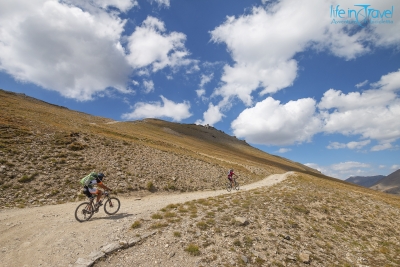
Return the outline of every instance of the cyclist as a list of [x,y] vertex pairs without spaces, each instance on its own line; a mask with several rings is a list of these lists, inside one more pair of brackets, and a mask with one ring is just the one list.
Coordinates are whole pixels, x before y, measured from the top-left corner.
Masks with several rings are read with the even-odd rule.
[[234,170],[232,169],[230,169],[228,175],[228,180],[230,181],[231,187],[235,186],[233,184],[233,176],[234,174],[237,178],[238,177],[234,172]]
[[93,172],[88,175],[92,178],[87,186],[85,184],[83,191],[86,196],[90,198],[94,198],[93,194],[97,195],[97,199],[95,206],[96,210],[100,205],[101,207],[102,203],[100,200],[101,197],[103,192],[96,187],[100,187],[106,190],[112,191],[113,190],[106,186],[102,182],[105,176],[103,173],[95,173]]

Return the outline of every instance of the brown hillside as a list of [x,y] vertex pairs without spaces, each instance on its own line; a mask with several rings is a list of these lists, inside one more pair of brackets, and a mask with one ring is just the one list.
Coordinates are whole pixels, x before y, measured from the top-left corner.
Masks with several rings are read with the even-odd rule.
[[387,176],[382,179],[376,184],[370,187],[372,189],[388,193],[395,194],[400,194],[400,169],[396,171]]
[[0,199],[0,207],[20,206],[50,204],[74,200],[82,197],[78,180],[91,171],[103,171],[108,177],[105,183],[115,189],[118,193],[133,194],[155,191],[168,191],[172,190],[187,191],[221,188],[224,183],[227,170],[232,167],[240,177],[241,184],[255,181],[273,173],[282,173],[288,171],[295,171],[320,175],[316,170],[280,157],[271,155],[254,148],[244,142],[215,129],[192,124],[181,124],[152,119],[130,122],[117,122],[110,119],[93,116],[44,102],[24,95],[0,90],[0,191],[2,195]]

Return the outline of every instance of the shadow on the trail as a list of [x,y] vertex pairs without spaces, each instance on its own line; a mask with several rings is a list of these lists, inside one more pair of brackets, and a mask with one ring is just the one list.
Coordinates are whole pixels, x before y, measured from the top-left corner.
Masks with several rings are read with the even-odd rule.
[[104,215],[101,217],[95,215],[97,214],[94,214],[92,218],[89,220],[97,220],[101,219],[112,220],[116,220],[132,216],[135,214],[123,213],[118,213],[114,215]]

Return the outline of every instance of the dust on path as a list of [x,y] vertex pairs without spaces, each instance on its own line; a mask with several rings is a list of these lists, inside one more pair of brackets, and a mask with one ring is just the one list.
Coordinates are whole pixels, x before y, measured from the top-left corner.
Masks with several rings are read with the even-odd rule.
[[[138,200],[134,197],[118,197],[121,201],[121,208],[115,216],[107,216],[103,210],[94,214],[90,221],[82,223],[77,222],[74,217],[74,211],[79,203],[75,202],[58,205],[20,209],[0,210],[0,265],[9,267],[16,266],[70,266],[80,257],[84,257],[94,250],[111,242],[132,237],[133,233],[127,230],[136,219],[149,219],[151,214],[171,203],[181,203],[192,200],[234,193],[233,191],[229,193],[225,190],[216,190],[175,194],[157,194],[149,195]],[[248,190],[260,187],[273,185],[284,180],[291,172],[283,174],[275,174],[255,183],[242,186],[239,190]]]

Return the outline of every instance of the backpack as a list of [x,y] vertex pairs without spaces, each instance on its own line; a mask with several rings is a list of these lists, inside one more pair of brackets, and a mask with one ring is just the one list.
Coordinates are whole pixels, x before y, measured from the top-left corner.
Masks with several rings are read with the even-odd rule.
[[97,173],[93,172],[91,173],[80,180],[80,183],[85,186],[89,186],[90,183],[97,178]]

